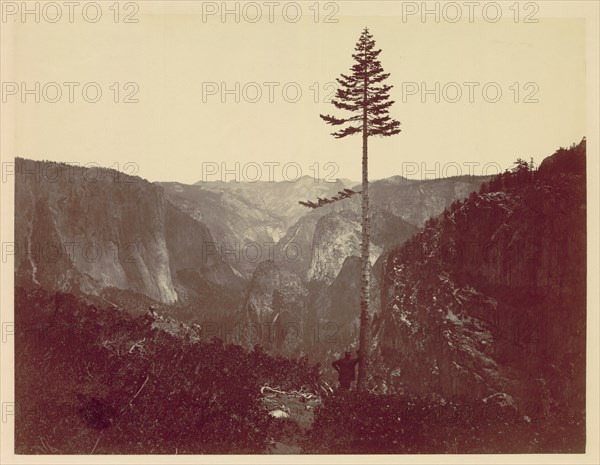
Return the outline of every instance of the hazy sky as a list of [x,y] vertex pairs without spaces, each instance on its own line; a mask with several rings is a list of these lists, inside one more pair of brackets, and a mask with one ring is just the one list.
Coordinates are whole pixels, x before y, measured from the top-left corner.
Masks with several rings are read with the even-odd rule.
[[[239,180],[256,179],[256,164],[262,168],[261,180],[269,180],[269,163],[276,178],[317,174],[360,179],[361,140],[358,135],[336,141],[318,113],[340,112],[324,100],[333,88],[326,86],[352,65],[351,53],[363,27],[368,26],[382,52],[379,57],[393,87],[391,115],[402,122],[402,133],[390,138],[370,139],[370,176],[375,179],[417,170],[412,177],[424,177],[422,162],[429,171],[428,177],[468,173],[468,163],[478,175],[486,163],[490,173],[509,166],[517,157],[541,159],[560,147],[579,141],[586,133],[586,28],[578,8],[571,5],[568,18],[555,18],[554,10],[560,2],[538,3],[537,23],[524,23],[525,8],[515,24],[511,2],[502,2],[502,18],[496,24],[478,17],[471,23],[463,3],[463,16],[455,23],[449,22],[457,11],[441,11],[439,24],[431,14],[424,23],[418,13],[403,19],[401,2],[337,3],[336,23],[324,23],[325,15],[335,10],[321,1],[319,22],[314,22],[313,2],[301,3],[303,17],[296,23],[287,22],[278,7],[270,23],[266,3],[258,2],[263,14],[254,24],[255,10],[240,11],[239,24],[234,16],[202,15],[202,2],[139,3],[135,24],[123,23],[124,10],[116,24],[109,4],[103,2],[102,19],[95,23],[86,22],[76,11],[72,24],[64,17],[56,23],[12,20],[3,25],[3,82],[17,82],[19,89],[3,88],[2,132],[15,138],[4,137],[4,157],[16,156],[112,166],[126,169],[150,180],[194,183],[213,169],[220,170],[207,179],[222,179],[221,163],[231,170],[240,162]],[[57,103],[49,103],[57,95],[53,84],[40,91],[40,103],[28,94],[26,103],[20,103],[22,81],[31,89],[56,81],[63,92]],[[84,83],[98,83],[103,95],[97,103],[87,103],[81,95]],[[74,82],[74,103],[69,102],[68,88],[63,82]],[[121,103],[137,87],[137,103]],[[95,97],[95,86],[87,86],[89,99]],[[222,96],[223,83],[234,92]],[[496,103],[485,101],[495,99],[498,88],[503,93]],[[296,99],[297,88],[303,93],[294,104],[286,100]],[[421,95],[424,86],[434,93]],[[117,81],[119,103],[114,102]],[[293,20],[293,7],[285,12]],[[15,55],[6,55],[9,45]]]

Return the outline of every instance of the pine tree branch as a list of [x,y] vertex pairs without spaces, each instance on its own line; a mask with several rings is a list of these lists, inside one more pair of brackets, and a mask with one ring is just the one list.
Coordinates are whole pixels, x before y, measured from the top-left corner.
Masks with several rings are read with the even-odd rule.
[[354,134],[362,132],[362,128],[358,127],[349,126],[339,131],[332,133],[331,134],[336,138],[341,138]]
[[336,126],[339,125],[346,123],[348,121],[345,119],[340,119],[330,115],[325,115],[321,114],[320,117],[328,124]]

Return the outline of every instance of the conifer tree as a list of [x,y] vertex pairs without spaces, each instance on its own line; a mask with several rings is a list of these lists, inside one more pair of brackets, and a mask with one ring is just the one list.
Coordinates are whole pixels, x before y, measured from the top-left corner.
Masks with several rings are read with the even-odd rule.
[[395,102],[389,99],[389,91],[393,86],[383,83],[389,76],[383,69],[378,57],[381,51],[375,48],[375,42],[367,27],[361,34],[352,56],[355,62],[349,75],[342,74],[337,80],[339,86],[332,104],[338,109],[350,112],[348,117],[339,117],[328,115],[320,115],[322,119],[332,126],[341,126],[341,128],[331,134],[336,138],[342,138],[354,134],[362,133],[362,234],[361,255],[362,271],[359,348],[361,359],[358,372],[358,390],[364,390],[371,370],[371,338],[372,312],[370,306],[370,298],[371,264],[369,259],[370,237],[368,184],[368,137],[373,136],[391,136],[400,133],[400,123],[389,116],[389,108]]

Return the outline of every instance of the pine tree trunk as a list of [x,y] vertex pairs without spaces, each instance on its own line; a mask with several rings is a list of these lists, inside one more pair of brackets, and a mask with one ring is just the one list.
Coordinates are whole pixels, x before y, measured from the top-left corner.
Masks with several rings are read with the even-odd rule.
[[368,185],[368,133],[366,100],[367,102],[367,81],[365,77],[364,89],[363,127],[362,174],[362,234],[361,257],[362,283],[361,281],[361,302],[359,347],[361,358],[359,365],[357,385],[358,390],[364,391],[370,374],[371,363],[370,356],[370,329],[371,325],[370,302],[370,277],[371,269],[369,257],[370,239],[369,208]]

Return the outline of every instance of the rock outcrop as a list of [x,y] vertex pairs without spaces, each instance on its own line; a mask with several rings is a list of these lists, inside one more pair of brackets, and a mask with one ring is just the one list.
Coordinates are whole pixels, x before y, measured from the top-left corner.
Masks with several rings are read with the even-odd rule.
[[492,180],[463,202],[455,202],[439,220],[430,220],[416,237],[390,253],[383,268],[382,306],[376,337],[377,351],[387,365],[387,383],[418,391],[483,397],[503,392],[523,404],[547,409],[559,405],[569,412],[582,412],[585,404],[586,240],[585,141],[567,150],[562,149],[542,163],[539,170],[519,169]]
[[97,294],[107,287],[133,291],[163,303],[172,304],[178,301],[177,284],[177,272],[184,270],[195,270],[204,279],[217,285],[239,287],[239,283],[229,266],[210,253],[207,245],[215,242],[206,226],[176,209],[164,196],[162,188],[137,177],[127,176],[114,170],[81,168],[56,163],[17,159],[15,186],[15,233],[16,243],[15,272],[17,284],[39,286],[49,290],[93,294]]

